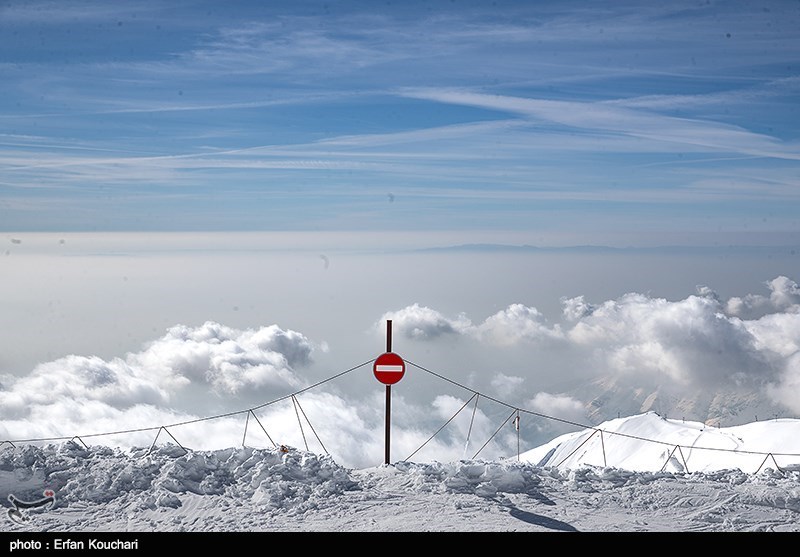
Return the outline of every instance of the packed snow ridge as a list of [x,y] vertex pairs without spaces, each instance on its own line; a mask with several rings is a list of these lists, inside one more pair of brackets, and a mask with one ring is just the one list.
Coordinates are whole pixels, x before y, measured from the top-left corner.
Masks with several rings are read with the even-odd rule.
[[[127,450],[102,446],[88,447],[73,441],[42,446],[0,447],[0,493],[8,514],[0,517],[10,531],[407,531],[484,531],[755,530],[798,531],[800,519],[800,467],[762,466],[756,474],[733,467],[700,472],[660,470],[644,471],[586,464],[569,467],[547,466],[518,457],[495,461],[468,460],[446,463],[399,462],[361,470],[343,468],[330,457],[287,447],[268,449],[241,447],[210,451],[187,451],[173,444]],[[552,456],[575,443],[586,445],[579,434],[569,434],[556,443],[527,453]],[[13,502],[43,500],[42,493],[51,493],[51,504],[17,509]],[[653,416],[629,418],[628,431],[637,422],[656,426]]]

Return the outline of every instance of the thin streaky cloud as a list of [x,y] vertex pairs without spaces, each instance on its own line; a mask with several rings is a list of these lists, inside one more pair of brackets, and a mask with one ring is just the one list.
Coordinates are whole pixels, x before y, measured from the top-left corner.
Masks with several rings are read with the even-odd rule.
[[800,78],[796,77],[775,80],[765,83],[758,83],[750,87],[704,94],[688,95],[652,95],[623,99],[615,99],[604,101],[605,104],[617,105],[629,108],[668,109],[679,109],[684,110],[690,107],[712,106],[719,107],[729,106],[733,104],[749,103],[755,101],[769,101],[778,97],[785,97],[789,98],[800,93]]
[[111,3],[99,1],[67,2],[40,0],[34,0],[25,2],[5,3],[0,9],[3,20],[12,23],[67,24],[75,24],[79,22],[115,21],[121,16],[128,16],[134,13],[139,17],[158,14],[164,11],[164,4],[159,2],[146,1],[137,1],[134,6],[130,4]]
[[662,166],[687,165],[699,165],[716,162],[744,161],[749,160],[770,159],[768,157],[757,155],[752,156],[738,156],[716,157],[685,159],[655,162],[638,165],[633,166],[637,168],[646,168]]
[[[148,105],[140,101],[138,106],[98,110],[80,110],[65,112],[18,114],[0,114],[0,118],[13,119],[40,118],[49,118],[59,116],[67,116],[71,117],[92,115],[137,114],[172,112],[210,111],[225,110],[241,110],[310,103],[315,104],[325,101],[335,101],[345,99],[356,99],[373,93],[365,92],[333,92],[324,94],[299,94],[279,99],[238,102],[195,104]],[[118,102],[128,104],[132,101],[126,100]]]
[[786,148],[772,137],[752,132],[737,126],[704,120],[667,116],[631,109],[613,107],[605,103],[568,101],[490,95],[460,91],[428,90],[410,90],[404,93],[410,97],[427,99],[449,104],[460,104],[507,111],[550,122],[575,128],[621,133],[653,140],[671,143],[678,143],[716,150],[730,151],[759,156],[800,160],[800,150]]
[[[581,201],[603,201],[620,215],[634,202],[667,226],[687,200],[703,202],[711,230],[755,210],[741,200],[759,200],[758,211],[785,214],[796,198],[792,185],[800,152],[791,110],[800,79],[791,71],[796,57],[798,12],[779,3],[761,7],[738,1],[725,6],[690,1],[662,4],[625,1],[604,5],[572,0],[556,4],[510,2],[497,6],[408,3],[364,7],[348,3],[327,6],[235,2],[236,10],[190,10],[197,4],[143,2],[133,7],[95,2],[33,2],[4,6],[0,26],[7,41],[0,62],[5,79],[0,118],[11,135],[0,136],[5,197],[41,196],[49,187],[53,198],[108,191],[120,201],[160,191],[196,194],[192,209],[206,215],[208,198],[253,195],[250,220],[271,221],[274,195],[282,200],[274,210],[303,220],[294,227],[327,227],[308,192],[336,204],[332,191],[345,199],[397,195],[392,209],[426,217],[415,225],[458,226],[470,221],[505,227],[503,215],[540,214],[542,204],[596,221],[599,212]],[[135,229],[142,206],[119,204],[119,218]],[[217,214],[233,227],[246,210],[237,206],[235,215]],[[514,224],[538,229],[538,220],[519,218]],[[458,212],[444,209],[450,200],[460,204]],[[178,205],[153,211],[165,215]]]
[[[478,135],[488,131],[503,130],[527,124],[513,121],[496,121],[492,122],[463,124],[388,134],[370,134],[359,136],[345,136],[321,140],[310,145],[319,148],[331,147],[372,146],[398,144],[412,144],[420,142],[447,138]],[[269,155],[274,146],[254,146],[238,149],[229,149],[210,152],[99,159],[100,158],[61,159],[43,163],[31,164],[23,160],[20,154],[6,157],[6,164],[12,165],[8,170],[28,170],[32,169],[87,165],[110,165],[151,163],[187,159],[203,159],[202,164],[209,166],[219,165],[227,167],[236,166],[236,162],[228,161],[224,162],[213,157],[233,155]],[[284,145],[277,148],[282,155],[293,153],[297,156],[308,156],[307,145],[296,145],[293,151],[289,151],[289,146]],[[277,166],[284,164],[295,166],[308,164],[320,166],[324,161],[281,161],[261,162],[266,165],[272,164]],[[41,153],[29,153],[28,160],[41,160]],[[331,166],[342,164],[355,164],[370,165],[366,162],[360,163],[354,162],[340,163],[330,161]],[[336,151],[316,151],[329,156],[336,156]],[[244,162],[238,164],[249,165],[253,163]]]
[[113,153],[124,153],[146,155],[154,155],[154,153],[137,152],[129,150],[105,148],[99,146],[50,143],[46,138],[42,143],[3,142],[0,142],[0,146],[20,148],[31,149],[50,149],[72,151],[102,152]]

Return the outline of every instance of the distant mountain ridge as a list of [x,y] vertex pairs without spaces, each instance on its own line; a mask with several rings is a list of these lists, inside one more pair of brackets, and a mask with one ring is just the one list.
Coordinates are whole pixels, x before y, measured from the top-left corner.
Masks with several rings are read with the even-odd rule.
[[668,386],[641,383],[635,386],[620,383],[614,378],[607,377],[595,380],[573,390],[569,393],[579,399],[589,401],[586,405],[586,413],[593,423],[600,423],[620,416],[651,412],[656,412],[662,416],[679,419],[696,420],[714,427],[728,427],[756,421],[775,418],[792,418],[780,406],[767,403],[750,388],[729,386],[710,389],[698,389],[694,396],[688,396],[672,392]]
[[525,244],[466,243],[447,246],[421,248],[414,251],[421,252],[479,252],[483,253],[492,252],[547,253],[617,253],[621,254],[630,253],[657,254],[692,254],[703,255],[723,253],[730,253],[760,255],[800,255],[800,246],[788,245],[769,245],[765,246],[747,245],[700,245],[696,246],[680,245],[636,246],[620,247],[601,245],[540,246]]

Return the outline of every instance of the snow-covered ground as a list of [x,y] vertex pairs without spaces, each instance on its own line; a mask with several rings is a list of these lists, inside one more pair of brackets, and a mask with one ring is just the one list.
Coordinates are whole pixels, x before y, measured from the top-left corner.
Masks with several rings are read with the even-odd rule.
[[[568,532],[800,531],[800,420],[777,420],[724,429],[668,420],[650,413],[605,423],[592,430],[565,435],[544,446],[504,461],[400,462],[367,469],[345,469],[329,457],[292,448],[258,449],[243,447],[188,453],[175,444],[128,450],[68,443],[40,446],[0,447],[0,494],[4,503],[3,529],[9,533],[60,532]],[[642,435],[666,442],[643,450]],[[752,454],[769,446],[774,458]],[[19,502],[35,504],[29,509]]]

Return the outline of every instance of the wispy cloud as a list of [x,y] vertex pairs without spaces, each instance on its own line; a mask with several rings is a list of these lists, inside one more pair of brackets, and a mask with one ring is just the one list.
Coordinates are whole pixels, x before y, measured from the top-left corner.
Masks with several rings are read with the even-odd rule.
[[583,102],[513,97],[457,91],[435,90],[408,90],[404,93],[410,97],[512,112],[529,118],[590,132],[617,133],[648,140],[682,145],[686,147],[744,154],[749,155],[800,160],[800,150],[794,146],[787,146],[769,136],[748,131],[740,127],[712,121],[659,115],[660,114],[616,106],[605,102]]
[[145,14],[152,14],[162,12],[164,7],[157,2],[143,1],[136,3],[135,7],[120,4],[89,0],[83,0],[67,4],[54,0],[34,0],[29,2],[17,3],[5,3],[0,9],[3,20],[12,23],[63,24],[75,24],[81,22],[94,22],[103,21],[112,22],[116,24],[120,17],[135,14],[140,17]]
[[637,108],[654,110],[673,109],[687,110],[687,108],[708,107],[720,108],[755,102],[769,102],[775,99],[790,97],[800,92],[800,77],[789,77],[769,81],[751,86],[738,87],[734,89],[709,93],[688,95],[681,94],[665,95],[650,95],[639,97],[610,100],[604,101],[605,104],[617,105],[630,108]]
[[[450,207],[434,221],[461,226],[471,218],[503,227],[538,222],[521,216],[525,210],[541,211],[540,203],[572,203],[576,215],[597,200],[622,212],[623,204],[647,204],[652,215],[669,212],[668,203],[726,203],[726,210],[742,211],[739,199],[794,202],[792,167],[800,157],[800,146],[785,116],[798,90],[798,80],[788,70],[795,42],[794,14],[778,8],[764,10],[742,3],[727,9],[688,2],[660,6],[625,1],[609,7],[574,1],[550,6],[508,3],[502,11],[481,6],[381,5],[368,9],[342,4],[335,8],[277,5],[266,15],[249,2],[211,17],[180,4],[140,3],[134,8],[83,1],[66,10],[60,3],[38,2],[5,6],[3,25],[12,27],[20,40],[8,44],[6,102],[0,106],[0,118],[9,130],[0,159],[4,186],[19,195],[51,187],[53,198],[111,187],[119,202],[146,195],[196,194],[197,208],[228,187],[231,198],[250,192],[283,197],[293,189],[295,208],[312,200],[356,198],[390,190],[407,203],[408,217]],[[49,29],[46,41],[36,41],[34,29]],[[125,218],[134,218],[127,204],[120,205]]]

